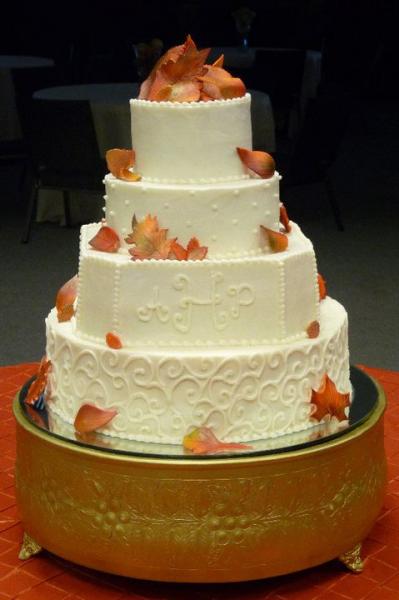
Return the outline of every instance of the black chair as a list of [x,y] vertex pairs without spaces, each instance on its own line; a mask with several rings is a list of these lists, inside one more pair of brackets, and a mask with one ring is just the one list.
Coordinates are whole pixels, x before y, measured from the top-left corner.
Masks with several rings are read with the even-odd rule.
[[100,156],[90,106],[87,101],[75,101],[41,100],[34,100],[31,124],[31,131],[32,155],[34,167],[34,179],[28,205],[24,230],[21,242],[25,243],[29,241],[30,233],[37,206],[38,189],[46,189],[57,190],[63,192],[63,198],[66,224],[70,225],[70,192],[75,191],[84,191],[97,192],[103,190],[102,180],[106,169],[105,162]]
[[274,111],[277,131],[288,133],[291,111],[295,111],[299,117],[300,104],[299,103],[305,63],[305,50],[295,49],[272,49],[257,50],[253,67],[249,76],[250,86],[266,93],[270,96]]
[[13,69],[11,74],[14,91],[16,108],[21,129],[21,137],[17,139],[4,140],[0,142],[0,164],[8,165],[11,164],[19,164],[22,168],[19,184],[18,197],[21,198],[25,196],[26,192],[28,173],[31,167],[30,124],[30,117],[32,109],[32,96],[35,91],[56,84],[56,72],[55,67],[41,67],[39,68],[23,68]]
[[302,126],[293,145],[290,155],[285,157],[277,155],[277,162],[285,174],[282,181],[282,188],[323,182],[338,230],[344,231],[344,226],[339,205],[335,193],[330,173],[330,169],[338,157],[340,146],[346,130],[349,117],[353,110],[350,96],[325,95],[309,101],[306,110]]

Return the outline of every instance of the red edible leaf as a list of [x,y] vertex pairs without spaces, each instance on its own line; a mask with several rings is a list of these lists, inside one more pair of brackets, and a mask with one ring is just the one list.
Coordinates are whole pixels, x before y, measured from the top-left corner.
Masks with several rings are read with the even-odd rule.
[[347,420],[347,416],[345,413],[345,408],[349,407],[349,393],[342,393],[338,392],[335,385],[331,379],[325,373],[321,386],[317,391],[312,390],[311,402],[314,406],[313,409],[312,418],[320,421],[327,415],[335,417],[340,421]]
[[207,256],[208,248],[200,245],[200,243],[197,238],[193,237],[188,243],[187,248],[185,248],[181,245],[174,239],[171,248],[170,258],[174,258],[178,260],[202,260]]
[[75,418],[74,424],[75,430],[79,433],[86,433],[94,431],[104,426],[114,418],[118,411],[114,409],[102,409],[93,404],[87,403],[81,406]]
[[319,336],[320,330],[320,326],[319,322],[316,320],[310,323],[307,328],[306,331],[307,334],[310,339],[316,338]]
[[246,167],[261,177],[266,179],[272,177],[275,171],[275,162],[272,156],[266,152],[250,150],[237,147],[237,152],[243,164]]
[[283,226],[286,232],[286,233],[290,233],[292,228],[291,227],[290,221],[288,216],[287,211],[283,203],[281,203],[280,206],[280,214],[279,218],[280,222]]
[[263,234],[272,252],[275,253],[281,252],[287,249],[288,245],[288,237],[283,233],[275,231],[265,227],[265,226],[261,225],[260,227]]
[[183,445],[185,449],[190,451],[194,454],[214,454],[234,450],[240,450],[251,449],[252,446],[240,443],[228,443],[219,441],[214,434],[211,428],[205,427],[201,427],[195,429],[189,434],[184,437],[183,441]]
[[119,252],[118,251],[120,248],[120,240],[118,235],[115,230],[108,226],[104,225],[99,230],[95,236],[89,241],[90,246],[96,250],[111,253]]
[[137,173],[133,173],[130,169],[134,166],[135,160],[135,154],[134,150],[122,149],[111,149],[106,152],[106,161],[109,170],[115,178],[132,182],[140,180],[141,176]]
[[121,349],[122,347],[122,343],[119,337],[119,336],[114,333],[110,332],[109,331],[106,335],[106,342],[109,347],[113,349]]
[[27,395],[25,399],[25,403],[29,405],[34,405],[41,395],[45,390],[46,385],[48,376],[51,366],[51,361],[47,361],[45,356],[43,357],[40,363],[38,372],[35,379],[31,384],[28,391]]
[[78,276],[76,275],[66,282],[59,290],[56,297],[56,302],[55,304],[57,312],[57,318],[59,322],[65,322],[70,320],[74,314],[74,304],[77,294],[78,280]]
[[325,299],[327,295],[326,284],[326,282],[320,273],[319,273],[317,277],[318,278],[319,298],[321,300]]

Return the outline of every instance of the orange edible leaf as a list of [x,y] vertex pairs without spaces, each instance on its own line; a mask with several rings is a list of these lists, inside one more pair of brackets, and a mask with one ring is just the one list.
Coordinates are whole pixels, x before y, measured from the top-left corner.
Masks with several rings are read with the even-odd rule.
[[148,214],[144,220],[139,222],[133,214],[132,227],[132,231],[124,240],[129,244],[134,244],[134,248],[128,249],[131,255],[133,260],[140,260],[152,258],[155,259],[168,259],[172,245],[175,240],[171,239],[167,239],[167,234],[168,230],[159,228],[158,219]]
[[174,258],[178,260],[202,260],[207,256],[208,248],[200,245],[200,243],[197,238],[193,237],[188,243],[187,248],[185,248],[181,245],[175,240],[172,242],[170,258]]
[[122,343],[119,337],[119,336],[114,333],[110,332],[109,331],[106,335],[106,342],[109,347],[113,349],[121,349],[122,347]]
[[78,276],[76,275],[66,282],[59,290],[56,297],[56,302],[57,318],[59,322],[65,322],[70,320],[74,314],[74,304],[77,294],[78,280]]
[[288,245],[288,237],[283,233],[272,230],[262,225],[260,227],[263,234],[272,252],[275,253],[281,252],[287,249]]
[[201,91],[199,82],[187,80],[188,81],[179,81],[174,83],[170,83],[166,80],[156,78],[153,87],[150,100],[157,101],[184,102],[193,102],[199,100]]
[[290,233],[291,229],[291,226],[287,211],[283,203],[281,203],[280,206],[280,214],[279,218],[280,222],[283,226],[286,232],[286,233]]
[[212,65],[212,67],[214,67],[223,68],[224,62],[224,54],[221,54],[214,62]]
[[135,154],[134,150],[122,149],[111,149],[106,152],[106,161],[109,170],[115,178],[127,181],[137,181],[141,179],[140,175],[129,170],[134,166],[135,160]]
[[148,99],[150,91],[154,82],[156,75],[162,66],[170,61],[176,62],[179,57],[191,48],[196,49],[196,45],[189,34],[183,44],[171,48],[159,58],[147,79],[141,84],[139,96],[140,99]]
[[317,277],[318,281],[319,295],[319,299],[322,300],[326,298],[327,294],[326,286],[326,282],[320,273],[319,273]]
[[45,390],[46,385],[48,376],[51,366],[51,361],[46,360],[46,357],[43,357],[40,363],[38,372],[35,379],[31,384],[28,391],[27,395],[25,399],[25,403],[29,405],[34,405],[41,395]]
[[205,427],[201,427],[195,429],[189,434],[184,437],[183,441],[183,445],[185,449],[190,451],[194,454],[213,454],[235,450],[240,450],[251,449],[252,447],[248,445],[239,443],[227,443],[219,441],[214,434],[211,428]]
[[321,386],[317,391],[312,390],[311,402],[314,406],[311,417],[319,421],[321,421],[326,415],[330,415],[330,417],[336,417],[340,422],[348,419],[345,413],[345,408],[349,407],[349,393],[342,393],[338,392],[333,381],[325,373]]
[[229,72],[214,63],[213,65],[204,65],[205,75],[197,77],[202,83],[202,95],[216,99],[229,99],[244,96],[246,92],[245,86],[241,79],[232,77]]
[[261,177],[266,179],[272,177],[275,171],[275,162],[272,156],[266,152],[250,150],[243,148],[237,147],[237,152],[244,166]]
[[208,248],[204,246],[201,246],[199,240],[193,236],[190,240],[187,246],[187,253],[188,255],[187,260],[202,260],[207,256]]
[[75,430],[79,433],[86,433],[94,431],[104,426],[114,418],[118,411],[114,409],[102,409],[91,403],[86,403],[81,406],[75,418],[74,424]]
[[306,331],[307,334],[310,339],[316,338],[319,336],[320,330],[320,326],[319,322],[316,320],[310,323],[307,328]]
[[118,251],[120,248],[120,240],[118,235],[115,230],[108,226],[103,225],[99,230],[95,236],[89,241],[90,246],[96,250],[111,253],[119,252]]
[[200,96],[201,86],[196,77],[202,73],[205,61],[208,55],[210,50],[206,49],[199,51],[189,35],[184,44],[171,49],[163,56],[159,60],[152,71],[148,79],[142,84],[139,97],[154,101],[190,102],[199,100]]

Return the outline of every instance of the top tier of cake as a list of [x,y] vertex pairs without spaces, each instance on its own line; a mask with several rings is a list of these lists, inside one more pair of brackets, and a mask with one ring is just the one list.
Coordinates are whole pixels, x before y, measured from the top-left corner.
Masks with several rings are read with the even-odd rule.
[[236,152],[237,147],[252,149],[252,136],[250,111],[251,97],[247,93],[245,96],[229,100],[217,100],[206,102],[155,102],[135,99],[130,101],[133,145],[136,155],[136,169],[146,181],[169,183],[211,183],[244,179],[248,177]]

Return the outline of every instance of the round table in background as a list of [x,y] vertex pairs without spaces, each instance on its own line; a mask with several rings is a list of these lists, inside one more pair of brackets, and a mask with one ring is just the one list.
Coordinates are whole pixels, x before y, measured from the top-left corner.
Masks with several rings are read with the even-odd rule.
[[104,156],[107,150],[114,147],[125,148],[131,148],[130,108],[129,99],[137,97],[139,90],[139,83],[117,83],[85,84],[54,87],[36,91],[33,96],[34,99],[57,100],[85,100],[90,102],[100,155]]

